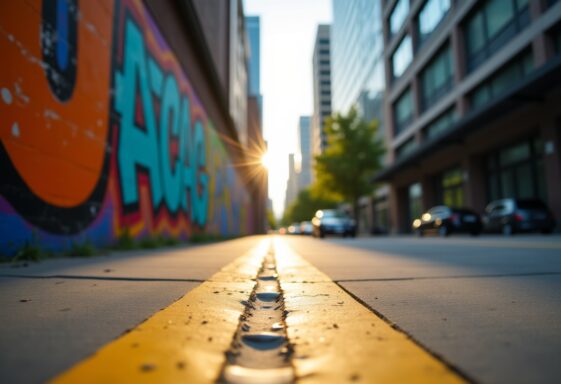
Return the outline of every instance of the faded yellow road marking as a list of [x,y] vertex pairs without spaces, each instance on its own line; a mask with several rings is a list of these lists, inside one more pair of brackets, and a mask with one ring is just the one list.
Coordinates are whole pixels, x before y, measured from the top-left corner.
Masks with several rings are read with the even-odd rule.
[[240,317],[245,308],[241,302],[247,299],[255,284],[254,279],[268,248],[269,240],[263,240],[260,244],[246,255],[237,259],[205,282],[180,299],[151,317],[128,333],[120,337],[102,348],[95,354],[54,379],[54,383],[213,383],[218,379],[225,360],[225,353],[229,348],[238,325]]
[[293,363],[298,383],[343,383],[347,382],[372,383],[463,383],[463,379],[401,332],[397,331],[349,295],[322,273],[291,250],[283,239],[276,237],[275,241],[277,268],[279,275],[281,288],[284,292],[285,308],[288,312],[286,319],[288,337],[294,348]]

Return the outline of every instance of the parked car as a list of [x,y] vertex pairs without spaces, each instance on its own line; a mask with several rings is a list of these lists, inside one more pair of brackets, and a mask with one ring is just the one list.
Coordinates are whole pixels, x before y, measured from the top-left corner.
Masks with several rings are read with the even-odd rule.
[[468,233],[474,236],[480,235],[482,228],[482,224],[481,217],[473,210],[465,208],[452,208],[443,205],[432,208],[413,221],[412,226],[414,233],[421,237],[427,232],[434,232],[441,236],[445,237],[452,233]]
[[514,199],[510,198],[493,201],[486,208],[484,218],[484,227],[487,232],[501,232],[505,235],[511,235],[517,232],[522,232],[539,231],[546,234],[552,232],[556,224],[553,216],[551,212],[544,202],[538,199]]
[[313,236],[322,238],[329,234],[337,234],[346,237],[348,236],[355,237],[357,229],[355,221],[344,213],[340,211],[332,209],[328,209],[324,210],[318,210],[312,220],[313,230]]
[[311,222],[309,221],[304,221],[300,223],[300,230],[302,234],[307,235],[311,235],[313,232],[313,226]]
[[290,225],[287,230],[287,233],[293,235],[301,234],[301,229],[299,224],[298,223],[294,223]]

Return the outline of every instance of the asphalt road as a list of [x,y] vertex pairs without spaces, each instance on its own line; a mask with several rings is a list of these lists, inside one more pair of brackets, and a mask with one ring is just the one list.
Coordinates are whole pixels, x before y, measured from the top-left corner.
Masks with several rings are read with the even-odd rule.
[[[561,371],[561,237],[523,236],[506,239],[501,237],[465,237],[435,238],[389,237],[346,239],[330,238],[323,240],[300,236],[282,236],[284,240],[297,252],[368,306],[407,333],[416,341],[475,381],[482,383],[558,383]],[[250,237],[206,246],[185,247],[149,252],[131,252],[91,258],[53,260],[20,268],[0,264],[0,383],[28,383],[43,382],[91,354],[98,348],[188,292],[228,263],[257,245],[263,237]]]
[[489,237],[472,238],[468,237],[433,238],[391,237],[319,240],[297,236],[285,238],[296,251],[371,308],[410,335],[418,342],[478,383],[558,383],[561,376],[561,255],[561,236],[520,236],[511,238]]

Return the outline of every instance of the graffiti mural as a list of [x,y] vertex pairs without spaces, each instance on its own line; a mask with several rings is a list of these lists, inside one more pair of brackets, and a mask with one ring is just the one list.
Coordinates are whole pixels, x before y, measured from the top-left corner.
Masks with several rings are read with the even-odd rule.
[[140,0],[120,1],[36,0],[4,2],[0,5],[0,49],[9,60],[0,60],[0,213],[1,251],[6,254],[34,236],[54,250],[64,248],[70,240],[87,239],[98,245],[109,244],[125,231],[137,237],[161,235],[187,239],[193,234],[202,232],[227,235],[248,233],[252,230],[249,193],[238,172],[233,166],[224,143],[215,129],[185,72],[151,16]]

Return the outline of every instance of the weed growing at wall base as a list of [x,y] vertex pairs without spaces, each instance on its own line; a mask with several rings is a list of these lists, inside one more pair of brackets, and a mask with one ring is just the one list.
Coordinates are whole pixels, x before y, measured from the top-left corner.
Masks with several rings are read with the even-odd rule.
[[93,256],[99,253],[99,252],[95,247],[88,239],[83,242],[71,242],[70,246],[67,251],[64,252],[64,255],[70,257],[88,257]]

